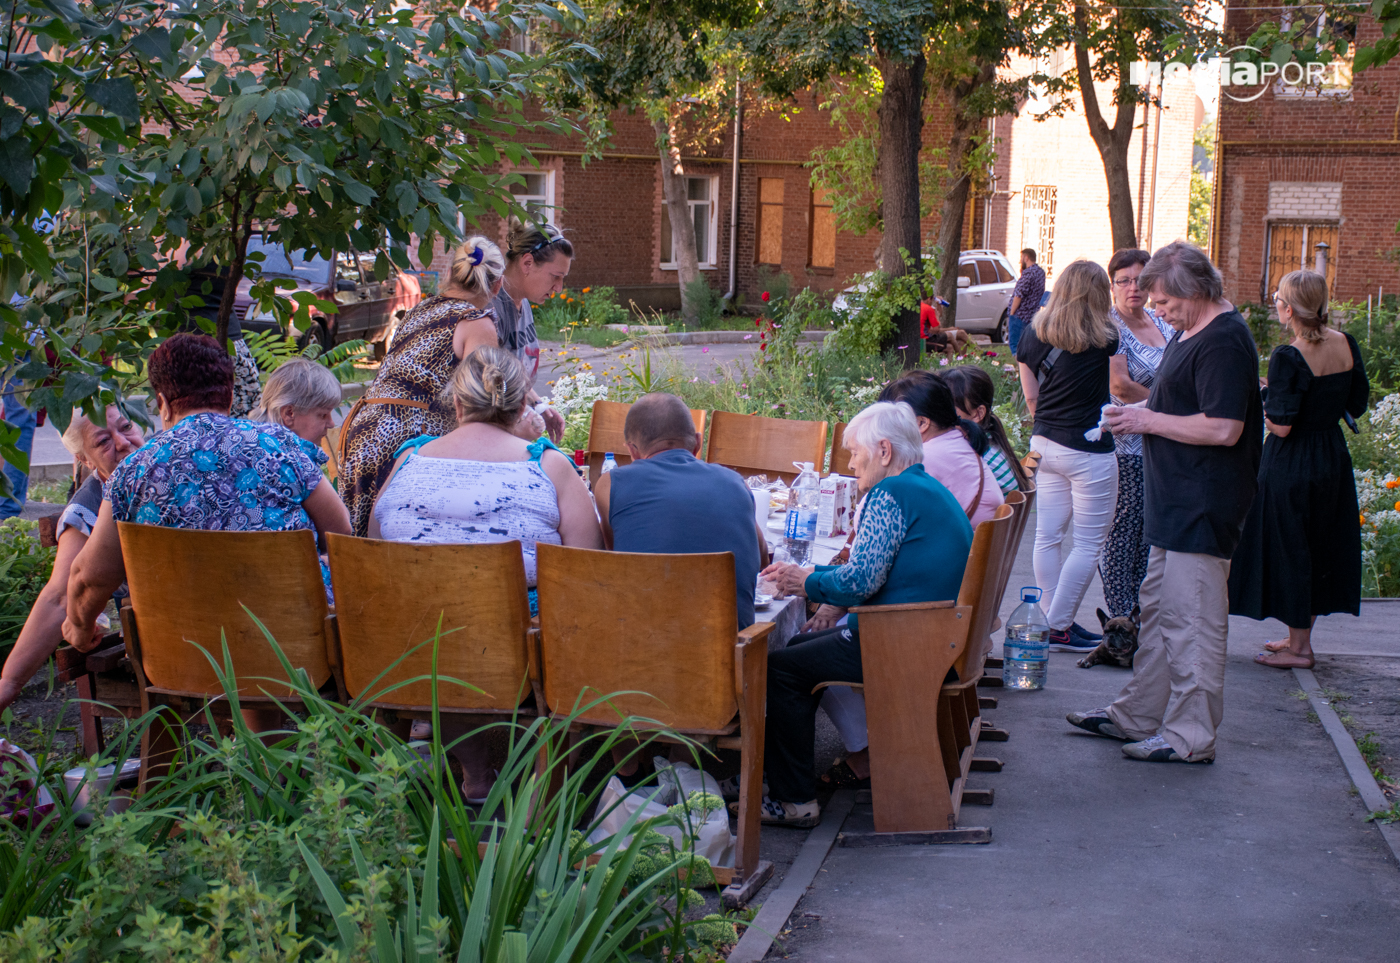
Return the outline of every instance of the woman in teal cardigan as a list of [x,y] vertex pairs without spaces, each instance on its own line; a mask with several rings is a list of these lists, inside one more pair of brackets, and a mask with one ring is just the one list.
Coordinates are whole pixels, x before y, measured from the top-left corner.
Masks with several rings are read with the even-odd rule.
[[[778,583],[780,591],[836,607],[951,600],[957,597],[972,540],[972,527],[954,496],[924,470],[922,442],[912,409],[905,403],[877,402],[853,417],[844,435],[860,490],[866,492],[848,564],[808,568],[777,562],[762,574]],[[769,654],[765,759],[769,791],[762,806],[764,823],[805,827],[815,825],[820,817],[814,770],[815,715],[820,699],[811,688],[823,681],[863,682],[857,618],[853,613],[845,626],[827,627],[821,612],[807,627],[820,629],[794,637],[786,649]]]

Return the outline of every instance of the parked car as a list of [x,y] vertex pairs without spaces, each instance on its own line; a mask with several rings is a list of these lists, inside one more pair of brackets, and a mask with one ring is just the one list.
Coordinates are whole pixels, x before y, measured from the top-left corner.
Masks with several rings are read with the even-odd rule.
[[[1011,261],[1001,252],[988,249],[974,249],[961,252],[959,257],[958,292],[956,326],[970,333],[990,335],[992,342],[1004,343],[1007,335],[1007,311],[1017,275]],[[849,309],[845,294],[862,290],[867,281],[863,280],[839,294],[832,305],[838,309]]]
[[[301,330],[294,326],[289,333],[303,346],[314,339],[325,349],[350,340],[361,339],[386,345],[402,317],[422,299],[418,278],[395,269],[382,283],[374,278],[374,255],[338,251],[331,260],[299,250],[288,253],[282,246],[255,236],[249,243],[248,254],[262,253],[261,275],[294,280],[297,290],[310,291],[323,300],[334,300],[340,309],[334,316],[314,315],[312,326]],[[238,285],[231,322],[237,322],[245,333],[284,330],[271,312],[249,313],[254,307],[250,292],[254,279],[245,276]]]

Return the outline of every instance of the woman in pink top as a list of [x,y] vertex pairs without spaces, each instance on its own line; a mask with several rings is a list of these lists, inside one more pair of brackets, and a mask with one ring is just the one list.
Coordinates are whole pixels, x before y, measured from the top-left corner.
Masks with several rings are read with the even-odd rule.
[[914,409],[923,442],[925,471],[946,487],[962,507],[973,527],[991,519],[1004,500],[1001,489],[991,469],[982,458],[978,448],[985,450],[988,443],[980,429],[957,415],[951,390],[944,380],[935,373],[920,370],[905,374],[886,387],[880,396],[880,401],[904,401]]

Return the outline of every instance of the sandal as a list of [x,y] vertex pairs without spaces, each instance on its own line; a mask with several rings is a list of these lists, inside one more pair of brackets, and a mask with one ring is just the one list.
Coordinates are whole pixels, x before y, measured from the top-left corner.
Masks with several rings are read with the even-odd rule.
[[1254,658],[1254,662],[1261,665],[1285,670],[1295,668],[1312,669],[1315,664],[1315,659],[1298,656],[1290,652],[1260,652]]
[[871,782],[869,777],[861,778],[853,771],[846,759],[841,759],[834,764],[823,774],[819,778],[820,786],[824,788],[837,789],[871,789]]

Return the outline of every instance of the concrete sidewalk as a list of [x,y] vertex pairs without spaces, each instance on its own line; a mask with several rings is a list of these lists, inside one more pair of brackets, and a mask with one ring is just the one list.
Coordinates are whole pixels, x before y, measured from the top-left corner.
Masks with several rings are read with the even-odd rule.
[[[1072,654],[1052,654],[1047,690],[1030,693],[985,689],[1001,701],[986,717],[1012,734],[1009,743],[984,743],[978,754],[1004,760],[1002,773],[973,773],[971,786],[996,789],[995,807],[964,807],[962,823],[992,827],[991,845],[832,850],[813,886],[789,920],[790,934],[767,957],[814,961],[1201,961],[1394,960],[1400,957],[1400,871],[1355,794],[1331,742],[1299,697],[1294,675],[1253,665],[1250,658],[1279,627],[1233,619],[1227,676],[1226,713],[1214,766],[1137,763],[1122,757],[1118,743],[1081,733],[1064,723],[1065,712],[1107,705],[1128,677],[1127,669],[1079,669]],[[1394,603],[1365,603],[1361,618],[1333,617],[1320,623],[1315,644],[1321,652],[1371,651],[1400,656]],[[1030,584],[1030,530],[1005,602],[1009,611],[1020,585]],[[1102,603],[1097,581],[1080,613],[1080,624],[1096,626],[1092,607]]]

